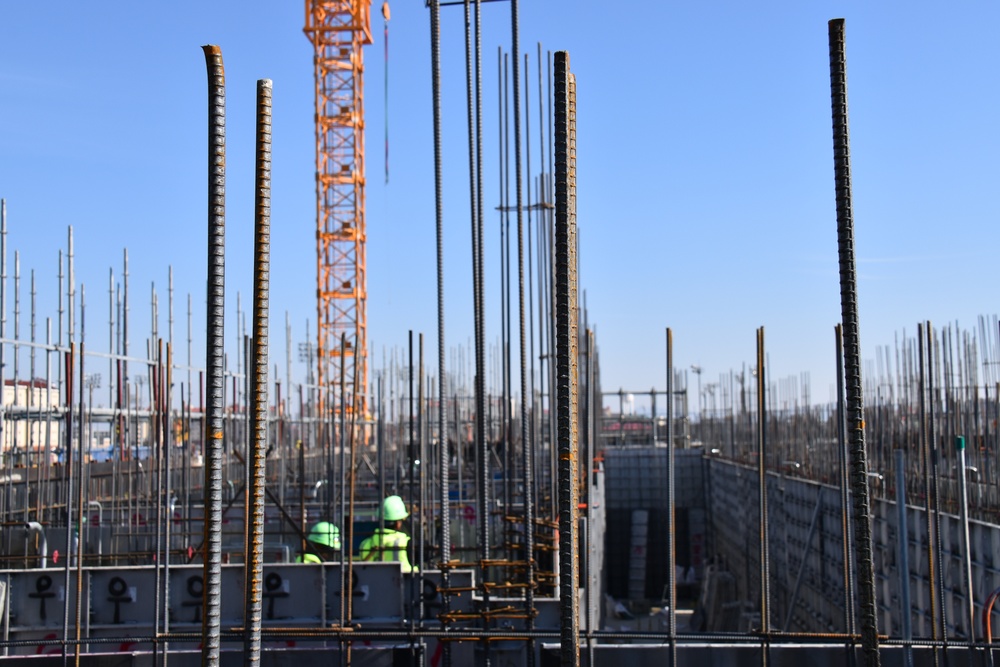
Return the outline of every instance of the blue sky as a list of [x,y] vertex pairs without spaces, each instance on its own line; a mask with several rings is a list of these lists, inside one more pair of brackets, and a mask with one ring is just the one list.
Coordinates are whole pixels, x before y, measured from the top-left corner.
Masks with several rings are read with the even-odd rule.
[[[663,387],[663,328],[673,327],[677,366],[701,365],[706,382],[755,358],[755,328],[765,325],[772,379],[810,372],[814,400],[827,401],[833,378],[833,328],[840,315],[829,100],[827,19],[845,16],[863,356],[924,319],[974,326],[976,316],[995,312],[992,259],[999,237],[995,197],[1000,149],[996,127],[999,5],[993,3],[768,2],[597,3],[549,0],[521,3],[521,46],[531,59],[532,133],[537,132],[536,48],[569,50],[578,85],[578,196],[582,284],[600,347],[605,390]],[[174,267],[175,339],[184,363],[188,293],[194,301],[194,365],[203,366],[206,217],[206,77],[201,44],[221,44],[227,74],[227,343],[236,343],[236,291],[247,311],[251,299],[254,96],[257,78],[274,80],[271,361],[285,367],[285,311],[291,315],[294,344],[305,339],[305,320],[315,320],[315,225],[312,55],[301,2],[5,3],[0,10],[0,195],[7,200],[9,274],[18,250],[22,275],[21,337],[28,337],[28,271],[36,271],[40,339],[46,317],[56,318],[57,251],[66,245],[66,226],[74,226],[77,282],[86,284],[88,347],[106,350],[109,269],[120,282],[122,249],[129,251],[133,350],[148,336],[151,286],[159,293],[161,333],[167,329],[167,271]],[[436,349],[434,214],[428,12],[420,1],[392,3],[387,103],[383,93],[385,66],[379,5],[373,7],[374,44],[366,50],[369,335],[373,368],[381,363],[383,348],[405,345],[407,330],[424,331],[429,351]],[[443,9],[447,345],[467,344],[472,332],[462,9]],[[497,145],[497,48],[510,51],[509,3],[484,4],[484,118],[488,341],[499,337],[499,245]],[[388,111],[391,180],[384,184],[383,136]],[[532,134],[532,173],[538,173],[538,134]],[[7,328],[13,330],[13,278]]]

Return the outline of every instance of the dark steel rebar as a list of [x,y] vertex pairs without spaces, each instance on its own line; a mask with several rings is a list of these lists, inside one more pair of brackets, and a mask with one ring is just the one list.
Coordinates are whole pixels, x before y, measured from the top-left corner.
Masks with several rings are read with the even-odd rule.
[[[927,426],[927,435],[930,451],[932,485],[931,494],[934,531],[934,540],[938,583],[939,613],[941,638],[946,648],[948,643],[948,618],[946,598],[944,550],[941,523],[939,464],[940,460],[935,418],[937,407],[937,401],[935,396],[934,369],[935,336],[931,322],[927,320],[924,333],[926,337],[926,358],[929,371],[926,376],[928,395]],[[948,661],[947,649],[943,652],[946,665]]]
[[[843,351],[842,328],[838,323],[835,327],[837,386],[837,441],[839,470],[838,474],[841,505],[842,559],[844,586],[844,631],[850,635],[855,635],[855,619],[854,610],[855,600],[851,561],[851,544],[849,490],[849,476],[848,472],[844,404]],[[853,659],[854,651],[850,649],[849,654]]]
[[676,575],[675,500],[675,475],[672,421],[673,415],[673,339],[672,330],[668,327],[666,331],[666,416],[667,422],[666,465],[668,526],[667,543],[668,558],[667,567],[668,605],[668,639],[670,646],[669,666],[673,667],[677,666],[676,623]]
[[560,632],[561,639],[560,662],[562,666],[579,665],[578,555],[577,532],[577,483],[578,453],[576,407],[577,378],[576,303],[574,298],[576,285],[575,226],[575,169],[572,117],[573,100],[571,96],[572,76],[569,70],[569,54],[563,50],[555,53],[555,178],[556,184],[555,269],[556,305],[555,309],[558,423],[558,477]]
[[[84,434],[85,396],[83,390],[85,383],[85,344],[84,313],[85,293],[84,286],[81,284],[80,335],[79,377],[78,418],[78,440],[77,475],[78,480],[75,513],[74,540],[66,544],[70,562],[75,559],[76,576],[75,581],[76,588],[75,603],[75,630],[77,642],[81,641],[82,623],[84,616],[82,604],[83,582],[83,551],[84,537],[82,530],[84,503],[84,494],[86,483],[84,475]],[[81,644],[75,643],[74,648],[75,666],[79,667],[81,658]],[[73,404],[69,402],[70,417],[72,421]]]
[[[64,485],[66,489],[65,543],[68,549],[72,542],[72,513],[73,479],[72,468],[74,452],[73,443],[73,419],[71,410],[65,413],[66,431],[65,446]],[[75,344],[71,342],[64,358],[65,390],[66,405],[72,406],[74,385],[73,376],[75,349]],[[67,643],[69,639],[69,627],[70,605],[64,603],[63,626],[63,656],[65,661]],[[70,558],[64,557],[64,590],[70,591]]]
[[264,494],[266,482],[266,455],[268,435],[268,381],[270,230],[272,81],[268,79],[257,80],[256,114],[255,219],[253,310],[253,346],[251,378],[251,444],[249,453],[250,475],[249,512],[250,524],[244,587],[246,633],[244,637],[244,664],[255,666],[260,664],[263,590],[264,522]]
[[[525,237],[522,207],[523,198],[522,183],[520,69],[519,26],[519,0],[511,0],[513,114],[514,132],[515,196],[517,235],[518,302],[519,314],[519,352],[521,443],[524,476],[525,556],[528,566],[526,573],[527,580],[526,605],[529,613],[526,625],[529,631],[534,629],[534,616],[531,612],[534,608],[534,504],[531,491],[533,482],[531,439],[528,406],[529,396],[528,392],[525,289],[525,260],[524,251]],[[529,640],[527,654],[528,667],[534,666],[534,642]]]
[[222,496],[222,462],[224,451],[223,395],[224,387],[225,225],[225,82],[221,47],[206,44],[204,50],[208,72],[209,149],[208,154],[208,253],[206,363],[207,404],[206,408],[205,479],[204,486],[206,502],[204,527],[206,551],[204,555],[202,633],[202,667],[218,667],[220,659],[221,634]]
[[869,667],[879,666],[877,623],[877,607],[872,549],[871,517],[865,444],[863,391],[860,362],[860,345],[851,184],[847,97],[846,56],[843,18],[829,21],[830,68],[838,241],[845,371],[847,431],[849,435],[856,542],[858,589],[860,599],[862,647]]
[[[444,288],[443,205],[441,90],[440,0],[430,0],[430,12],[433,124],[435,199],[435,219],[437,300],[438,368],[438,421],[440,496],[441,513],[440,534],[441,562],[447,564],[451,557],[449,467],[450,463],[448,434],[447,401]],[[451,667],[451,654],[450,643],[445,643],[443,651],[443,667]],[[450,585],[450,568],[446,566],[442,568],[442,585],[446,590]],[[450,612],[450,596],[444,595],[442,599],[442,613],[446,615]],[[379,388],[379,411],[381,424],[381,378]],[[383,471],[380,457],[379,472],[381,488]],[[382,442],[379,438],[379,456],[382,457]],[[384,492],[379,496],[384,499]]]

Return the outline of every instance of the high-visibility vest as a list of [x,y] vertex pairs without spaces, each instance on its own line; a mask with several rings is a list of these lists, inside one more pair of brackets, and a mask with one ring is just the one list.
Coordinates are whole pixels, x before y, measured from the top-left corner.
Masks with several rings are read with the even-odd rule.
[[375,533],[360,544],[360,558],[365,561],[381,561],[385,562],[396,561],[400,562],[404,574],[417,570],[409,562],[406,550],[410,539],[407,534],[390,529],[376,529]]
[[300,555],[296,558],[296,562],[301,563],[323,563],[322,559],[316,555],[311,553],[305,553]]

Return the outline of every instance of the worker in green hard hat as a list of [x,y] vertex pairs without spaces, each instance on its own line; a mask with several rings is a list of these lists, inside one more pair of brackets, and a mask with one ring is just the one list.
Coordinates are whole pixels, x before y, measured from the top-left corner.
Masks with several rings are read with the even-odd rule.
[[337,526],[330,522],[322,521],[314,525],[307,536],[309,544],[309,549],[298,556],[295,562],[304,563],[321,563],[327,561],[338,560],[341,547],[339,531]]
[[386,527],[376,529],[374,534],[363,541],[360,546],[360,559],[366,561],[399,561],[404,573],[416,572],[418,568],[410,564],[407,552],[410,537],[405,533],[401,531],[403,522],[409,515],[404,502],[400,496],[392,495],[384,499],[382,506],[380,516]]

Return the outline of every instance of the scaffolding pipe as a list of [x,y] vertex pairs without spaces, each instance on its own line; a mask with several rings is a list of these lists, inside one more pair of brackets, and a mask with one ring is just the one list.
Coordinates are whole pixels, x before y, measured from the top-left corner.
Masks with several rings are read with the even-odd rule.
[[880,663],[877,628],[877,607],[872,549],[871,517],[865,444],[863,391],[860,362],[860,345],[850,166],[847,97],[846,56],[843,19],[834,19],[829,22],[830,71],[839,259],[846,395],[847,399],[846,416],[850,447],[851,473],[854,508],[858,589],[860,601],[862,645],[868,667],[877,667]]

